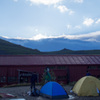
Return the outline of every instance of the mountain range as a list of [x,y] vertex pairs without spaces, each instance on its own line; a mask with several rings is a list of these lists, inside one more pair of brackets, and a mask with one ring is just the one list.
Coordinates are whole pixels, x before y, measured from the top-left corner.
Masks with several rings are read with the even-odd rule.
[[87,54],[100,54],[100,50],[80,50],[74,51],[76,50],[70,50],[65,48],[61,50],[57,51],[47,52],[42,52],[36,49],[32,49],[19,45],[12,43],[2,39],[0,39],[0,55],[56,55],[61,54],[59,55],[72,54],[82,54],[80,55]]
[[79,40],[75,39],[77,40],[72,39],[74,40],[63,38],[65,37],[59,38],[50,38],[38,40],[34,40],[22,39],[15,39],[5,38],[1,37],[1,39],[6,40],[12,43],[16,44],[29,48],[34,49],[38,49],[40,51],[44,52],[57,51],[61,50],[65,48],[72,50],[77,50],[75,51],[80,50],[100,50],[100,42],[92,41],[87,41]]

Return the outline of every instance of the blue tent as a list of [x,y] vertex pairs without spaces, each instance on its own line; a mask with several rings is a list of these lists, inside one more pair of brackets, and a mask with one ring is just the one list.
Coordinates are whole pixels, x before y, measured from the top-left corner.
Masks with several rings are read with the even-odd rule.
[[52,99],[59,99],[68,98],[68,94],[67,93],[64,89],[59,83],[55,82],[49,82],[45,84],[40,90],[40,95],[45,96],[43,97],[48,97]]

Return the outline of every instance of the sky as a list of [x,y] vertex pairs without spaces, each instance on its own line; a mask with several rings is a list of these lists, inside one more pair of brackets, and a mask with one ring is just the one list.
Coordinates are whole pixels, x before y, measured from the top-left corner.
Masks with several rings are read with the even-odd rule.
[[36,39],[58,37],[62,37],[62,36],[66,37],[70,39],[76,39],[89,36],[92,37],[96,37],[100,36],[100,0],[0,0],[0,36],[9,37],[9,38],[32,39]]

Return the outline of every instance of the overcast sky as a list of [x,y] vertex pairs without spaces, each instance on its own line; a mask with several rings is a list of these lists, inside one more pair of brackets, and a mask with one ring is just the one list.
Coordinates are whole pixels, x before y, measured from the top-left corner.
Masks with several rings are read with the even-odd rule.
[[91,35],[95,36],[96,35],[100,35],[100,0],[0,0],[0,36],[4,36],[12,38],[34,38],[52,37],[63,36],[67,36],[71,38],[74,38],[78,36],[84,36],[84,33],[86,36]]

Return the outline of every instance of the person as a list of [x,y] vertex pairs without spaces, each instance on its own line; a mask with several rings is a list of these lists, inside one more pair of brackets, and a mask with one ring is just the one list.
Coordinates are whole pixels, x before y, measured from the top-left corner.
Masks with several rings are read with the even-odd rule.
[[90,72],[88,71],[87,70],[86,76],[91,76]]
[[32,93],[32,89],[34,89],[34,93],[36,89],[35,88],[35,83],[37,79],[37,75],[35,71],[33,74],[32,72],[31,81],[31,87],[30,85],[31,89],[31,95]]
[[45,74],[46,72],[45,77],[45,83],[49,82],[50,80],[51,82],[51,76],[49,72],[49,68],[46,68],[46,70]]

